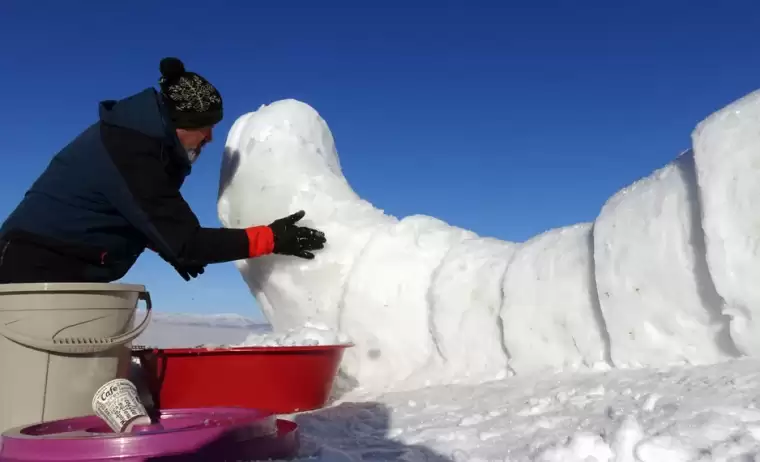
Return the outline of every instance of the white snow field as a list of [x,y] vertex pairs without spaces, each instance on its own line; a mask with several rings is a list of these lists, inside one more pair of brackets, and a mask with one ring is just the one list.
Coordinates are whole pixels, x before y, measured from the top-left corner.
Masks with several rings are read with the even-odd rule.
[[[238,344],[243,343],[254,334],[262,335],[271,331],[271,326],[237,315],[208,315],[172,314],[155,312],[147,329],[134,341],[135,345],[163,348],[188,348],[203,345]],[[143,312],[139,311],[136,318],[141,319]]]
[[240,117],[229,131],[221,173],[218,212],[224,227],[261,225],[302,209],[308,213],[302,223],[325,231],[329,243],[313,262],[275,255],[236,263],[276,333],[312,323],[327,325],[357,345],[347,351],[341,371],[357,385],[330,408],[298,416],[308,442],[304,454],[327,460],[340,460],[739,461],[760,460],[760,340],[753,320],[760,310],[760,100],[760,90],[726,106],[700,123],[692,134],[693,146],[667,165],[609,198],[595,221],[551,230],[520,244],[480,236],[428,216],[391,217],[356,195],[342,173],[333,137],[326,123],[312,107],[295,100],[282,100]]

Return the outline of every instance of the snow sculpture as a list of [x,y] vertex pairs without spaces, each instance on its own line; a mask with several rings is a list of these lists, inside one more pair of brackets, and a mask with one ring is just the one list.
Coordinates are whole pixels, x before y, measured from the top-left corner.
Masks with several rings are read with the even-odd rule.
[[228,134],[221,171],[218,212],[224,227],[241,227],[268,222],[301,209],[308,211],[303,223],[324,230],[329,244],[313,262],[273,256],[235,263],[275,330],[294,329],[308,322],[322,323],[340,331],[357,345],[344,357],[343,372],[365,387],[374,389],[484,380],[501,376],[562,369],[710,363],[739,355],[760,353],[760,341],[752,335],[753,321],[760,312],[760,257],[760,95],[757,91],[702,121],[693,134],[695,148],[608,199],[594,223],[584,223],[549,231],[523,243],[505,242],[456,228],[434,218],[420,215],[400,219],[387,215],[356,195],[343,175],[332,134],[316,110],[297,100],[281,100],[238,118]]

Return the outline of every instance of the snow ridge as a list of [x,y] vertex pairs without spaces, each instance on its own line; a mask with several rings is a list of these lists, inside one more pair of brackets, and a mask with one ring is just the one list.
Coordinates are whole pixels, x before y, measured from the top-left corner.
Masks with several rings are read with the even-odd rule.
[[310,105],[294,100],[278,101],[238,118],[227,139],[219,191],[219,218],[226,227],[241,227],[264,223],[302,209],[308,211],[304,224],[319,227],[328,235],[328,245],[313,262],[271,256],[236,263],[275,331],[291,329],[308,322],[319,322],[337,328],[357,345],[346,353],[342,371],[363,387],[383,390],[499,378],[511,373],[524,374],[563,370],[706,364],[760,352],[760,344],[752,324],[760,315],[760,235],[760,127],[760,90],[736,101],[700,123],[692,134],[693,146],[667,165],[616,193],[605,203],[594,223],[583,223],[550,230],[521,243],[503,241],[453,227],[437,219],[418,215],[397,220],[358,197],[343,175],[332,135],[324,119]]

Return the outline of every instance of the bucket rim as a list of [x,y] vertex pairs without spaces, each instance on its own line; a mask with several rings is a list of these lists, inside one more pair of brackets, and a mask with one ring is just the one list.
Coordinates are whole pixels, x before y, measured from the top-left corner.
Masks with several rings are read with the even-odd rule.
[[285,352],[297,353],[316,352],[341,351],[356,346],[351,342],[346,343],[323,345],[283,346],[256,346],[234,347],[212,347],[206,348],[202,347],[188,348],[167,348],[132,346],[132,356],[137,356],[150,353],[165,356],[193,356],[254,353]]
[[72,283],[60,282],[42,282],[40,283],[22,283],[0,284],[0,294],[5,293],[33,292],[37,293],[52,292],[147,292],[145,285],[137,284],[109,283],[86,283],[76,282]]
[[[203,411],[213,420],[217,412],[223,411],[217,419],[221,425],[190,425],[184,428],[135,434],[91,432],[88,427],[96,427],[104,422],[95,414],[29,425],[24,425],[7,430],[1,435],[4,440],[2,460],[7,456],[9,460],[53,460],[62,461],[131,459],[159,458],[163,456],[197,450],[227,435],[242,436],[240,453],[233,451],[233,460],[273,460],[290,459],[296,456],[300,445],[298,424],[295,420],[275,415],[267,411],[253,409],[259,416],[245,416],[246,408],[225,406],[188,409],[173,409],[161,411],[161,415],[180,415],[184,413],[202,418]],[[87,436],[42,438],[23,434],[26,430],[38,426],[50,425],[59,426],[70,421],[75,427],[86,428]],[[273,432],[257,435],[258,431],[270,426],[270,421],[274,427]]]

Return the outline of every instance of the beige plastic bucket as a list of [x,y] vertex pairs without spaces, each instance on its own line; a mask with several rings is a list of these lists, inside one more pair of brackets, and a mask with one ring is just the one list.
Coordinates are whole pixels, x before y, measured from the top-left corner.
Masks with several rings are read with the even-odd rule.
[[[152,308],[149,294],[143,285],[99,283],[40,283],[36,284],[0,284],[0,433],[15,426],[92,414],[91,404],[94,394],[101,385],[116,378],[126,378],[131,360],[131,342],[145,330],[151,320]],[[133,329],[134,318],[140,299],[146,303],[146,317]]]

